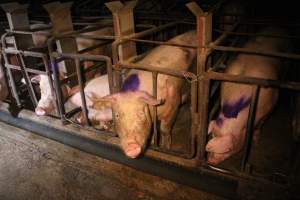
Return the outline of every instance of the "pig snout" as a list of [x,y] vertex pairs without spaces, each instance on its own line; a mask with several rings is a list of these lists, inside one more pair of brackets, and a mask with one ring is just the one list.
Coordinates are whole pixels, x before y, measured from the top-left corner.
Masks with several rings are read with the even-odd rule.
[[35,112],[37,115],[41,116],[46,115],[46,109],[42,107],[36,107]]
[[142,150],[141,145],[140,145],[136,143],[130,143],[127,145],[128,146],[124,148],[124,152],[127,157],[132,158],[136,158],[140,155]]

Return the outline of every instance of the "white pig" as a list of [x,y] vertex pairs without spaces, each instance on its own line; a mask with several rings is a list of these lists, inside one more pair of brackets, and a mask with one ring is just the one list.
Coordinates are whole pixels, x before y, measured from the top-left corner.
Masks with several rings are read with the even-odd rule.
[[[158,74],[157,85],[157,100],[152,95],[152,90],[153,84],[151,72],[139,70],[132,70],[127,76],[119,93],[116,93],[94,101],[95,104],[103,102],[109,103],[114,112],[115,120],[115,125],[116,131],[120,139],[120,143],[125,155],[131,158],[135,158],[141,154],[145,147],[150,135],[153,118],[151,110],[148,106],[157,106],[157,115],[160,122],[160,132],[163,136],[162,146],[169,148],[171,144],[169,143],[171,135],[171,130],[181,101],[183,80],[178,78],[162,74]],[[192,63],[195,56],[195,49],[170,46],[166,46],[162,45],[155,48],[146,55],[138,64],[144,64],[182,71],[186,71]],[[185,45],[193,45],[196,41],[196,35],[195,31],[190,31],[172,38],[169,42]]]
[[[86,100],[86,104],[88,109],[88,117],[91,121],[93,125],[94,124],[100,123],[101,126],[105,126],[105,122],[108,122],[112,120],[112,112],[111,108],[102,104],[100,105],[95,105],[93,103],[92,99],[96,97],[102,97],[106,96],[110,94],[109,88],[108,75],[106,74],[107,75],[102,75],[95,78],[89,81],[86,85],[84,89],[85,96]],[[68,99],[69,102],[76,106],[81,107],[82,105],[81,96],[79,91],[72,96]],[[77,119],[78,122],[82,124],[85,122],[82,113],[81,113]],[[94,107],[94,108],[91,107],[94,105]]]
[[[216,120],[212,120],[209,124],[208,132],[214,137],[207,143],[206,150],[208,153],[208,162],[212,164],[217,164],[223,161],[232,155],[240,151],[244,145],[247,121],[252,93],[252,85],[234,83],[230,82],[223,82],[221,85],[221,110]],[[244,54],[240,53],[228,66],[225,73],[259,78],[276,80],[278,77],[278,72],[281,65],[281,60],[278,58],[258,55]],[[262,122],[271,111],[277,101],[278,95],[278,90],[274,88],[262,87],[260,90],[255,119],[255,126],[262,123]],[[261,36],[258,36],[246,43],[245,48],[264,51],[277,51],[286,50],[288,46],[288,41],[280,38],[269,38]],[[283,30],[272,28],[268,28],[259,33],[264,34],[284,34]],[[258,135],[256,131],[255,136]]]
[[[45,115],[50,113],[54,108],[54,98],[52,95],[50,84],[46,75],[36,75],[38,76],[34,76],[31,80],[33,82],[38,82],[40,85],[41,95],[41,99],[40,99],[36,108],[35,111],[37,115]],[[94,40],[80,38],[80,39],[77,40],[78,50],[81,50],[94,45],[98,44],[98,42]],[[97,36],[106,35],[113,35],[113,30],[111,27],[107,27],[96,31],[86,33],[83,35],[93,35]],[[100,55],[110,55],[110,51],[106,44],[105,46],[95,49],[90,52],[86,52],[89,54]],[[64,99],[66,99],[72,94],[68,93],[70,92],[70,88],[66,85],[62,86],[62,92]],[[84,63],[84,67],[85,69],[93,65],[93,62],[88,61]],[[88,79],[93,78],[90,76],[85,78]],[[63,77],[62,75],[61,78]]]

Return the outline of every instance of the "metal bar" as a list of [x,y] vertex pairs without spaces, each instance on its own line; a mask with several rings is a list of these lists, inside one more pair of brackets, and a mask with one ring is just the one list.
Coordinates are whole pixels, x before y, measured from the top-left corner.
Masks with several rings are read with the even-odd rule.
[[64,118],[65,112],[64,104],[64,101],[61,89],[61,85],[59,77],[59,71],[57,67],[56,66],[56,60],[53,54],[56,53],[53,51],[52,44],[54,41],[54,37],[53,37],[49,39],[48,38],[47,45],[48,43],[48,48],[50,59],[50,63],[51,63],[50,67],[52,68],[54,82],[54,86],[56,93],[56,99],[58,103],[58,113],[63,124],[67,122],[66,121]]
[[[10,68],[7,68],[8,75],[11,88],[12,88],[12,94],[16,101],[18,107],[22,107],[21,102],[18,95],[16,86],[13,75],[12,76],[12,72]],[[5,68],[7,63],[8,64],[10,63],[6,53],[3,50],[7,48],[6,43],[6,39],[5,39],[8,34],[9,33],[4,33],[1,37],[2,49],[2,53],[4,58],[5,64]]]
[[282,52],[270,52],[255,50],[247,48],[231,47],[224,46],[210,45],[211,48],[215,50],[223,51],[234,52],[239,52],[251,54],[255,54],[267,56],[277,57],[293,59],[300,59],[300,54],[280,53]]
[[[158,139],[157,122],[157,108],[156,106],[152,106],[153,112],[153,145],[158,146]],[[157,76],[158,76],[157,72],[152,72],[153,88],[153,96],[156,100],[157,96]]]
[[[39,74],[47,75],[47,73],[43,71],[33,69],[27,68],[25,68],[25,72],[26,71],[30,73]],[[5,64],[6,67],[11,69],[20,70],[21,70],[20,66],[9,64]]]
[[249,111],[247,123],[246,134],[245,143],[243,152],[242,156],[243,154],[241,165],[241,171],[245,172],[247,163],[248,163],[248,159],[250,156],[251,147],[253,136],[255,120],[257,104],[258,104],[258,99],[259,95],[260,87],[256,85],[254,85],[252,89],[252,96]]
[[239,75],[233,75],[209,71],[210,72],[206,72],[206,74],[204,76],[208,79],[223,81],[228,81],[232,82],[250,84],[254,84],[259,85],[263,87],[274,87],[290,89],[295,90],[300,90],[300,83],[296,82],[286,81],[275,80],[265,79],[250,77],[243,76]]
[[[146,70],[147,71],[156,72],[166,74],[172,76],[184,78],[185,71],[177,71],[179,70],[168,69],[160,67],[144,64],[136,64],[125,62],[121,62],[123,63],[119,63],[119,65],[125,68],[134,69]],[[191,74],[196,78],[196,74],[195,76],[192,72]]]
[[163,30],[176,25],[180,23],[181,22],[173,22],[163,25],[153,28],[140,32],[132,34],[131,35],[122,37],[122,42],[124,42],[123,40],[138,38],[141,38],[146,36]]
[[105,41],[107,42],[100,43],[96,45],[91,46],[87,48],[81,50],[76,53],[80,54],[85,53],[95,49],[99,47],[102,47],[103,46],[111,43],[111,41]]
[[85,95],[84,90],[84,80],[82,72],[80,65],[80,61],[79,58],[75,58],[75,62],[76,70],[78,78],[78,82],[80,90],[81,101],[81,105],[85,120],[86,124],[90,126],[91,124],[88,118],[88,110],[87,108]]
[[230,29],[230,30],[225,32],[214,41],[212,42],[208,45],[207,54],[208,56],[213,50],[213,48],[211,47],[219,45],[221,43],[227,38],[229,34],[228,32],[235,30],[239,25],[240,23],[240,21],[236,22]]
[[300,37],[296,36],[286,35],[270,34],[262,34],[252,33],[240,32],[226,31],[218,29],[213,29],[213,31],[221,33],[225,33],[225,32],[230,35],[247,36],[257,36],[270,37],[283,38],[296,39],[300,39]]
[[42,59],[43,61],[43,65],[44,63],[46,73],[48,80],[51,90],[51,94],[54,98],[55,99],[55,103],[56,111],[57,115],[59,115],[59,107],[57,98],[54,91],[55,91],[54,87],[54,83],[52,78],[52,74],[50,70],[49,63],[49,61],[46,55],[44,55]]
[[24,78],[29,94],[30,97],[34,107],[36,107],[38,103],[35,93],[27,71],[26,72],[26,67],[25,62],[22,55],[19,54],[17,58],[20,60],[20,66],[21,72]]
[[145,43],[156,44],[160,45],[173,46],[188,48],[192,48],[196,49],[198,47],[194,45],[186,45],[178,44],[170,42],[155,41],[147,40],[140,39],[136,39],[132,38],[134,39],[129,39],[127,40],[133,41]]

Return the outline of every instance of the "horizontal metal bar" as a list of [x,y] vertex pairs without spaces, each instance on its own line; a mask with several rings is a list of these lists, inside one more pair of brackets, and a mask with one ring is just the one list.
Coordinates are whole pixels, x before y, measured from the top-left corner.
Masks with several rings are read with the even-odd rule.
[[218,29],[213,29],[213,31],[221,33],[228,33],[230,35],[247,36],[261,36],[268,37],[285,38],[296,39],[300,39],[300,37],[298,36],[285,35],[271,34],[262,34],[252,33],[240,32],[226,31]]
[[78,149],[85,152],[99,156],[104,158],[133,168],[147,173],[177,182],[181,184],[185,185],[228,198],[233,199],[237,198],[236,190],[238,185],[237,181],[228,178],[217,176],[207,171],[204,172],[186,169],[181,167],[147,157],[143,157],[136,159],[131,159],[124,156],[120,149],[109,144],[87,138],[87,137],[76,135],[71,132],[61,130],[32,121],[28,119],[12,117],[10,114],[0,111],[0,120],[6,123],[14,126],[34,133],[39,135]]
[[[186,71],[181,71],[169,69],[164,68],[150,65],[144,64],[136,64],[124,62],[122,62],[118,64],[123,68],[127,68],[131,69],[131,68],[143,70],[154,72],[157,72],[173,76],[185,78],[185,75]],[[188,73],[192,75],[195,77],[196,77],[196,75],[190,72]]]
[[[25,71],[32,73],[37,74],[47,75],[48,74],[44,71],[37,70],[29,68],[25,68]],[[9,64],[5,64],[5,67],[17,70],[21,70],[20,66]]]
[[235,52],[239,52],[251,54],[255,54],[267,56],[277,57],[293,59],[300,59],[300,54],[283,53],[279,52],[263,51],[255,50],[247,48],[232,47],[222,46],[211,45],[210,47],[213,49],[221,51]]
[[283,81],[277,80],[263,79],[259,78],[249,77],[238,75],[234,75],[209,71],[204,74],[204,77],[208,79],[223,81],[227,81],[232,82],[250,84],[254,84],[266,87],[274,87],[290,89],[295,90],[300,90],[300,83],[298,82]]
[[46,54],[38,52],[28,51],[19,50],[15,49],[8,48],[4,48],[3,51],[4,52],[8,54],[22,54],[22,55],[30,57],[30,56],[32,57],[36,57],[40,58],[47,57]]
[[194,45],[184,45],[170,42],[156,41],[149,40],[137,39],[128,39],[129,41],[133,41],[145,43],[156,44],[161,45],[174,46],[188,48],[194,48],[194,49],[198,47]]

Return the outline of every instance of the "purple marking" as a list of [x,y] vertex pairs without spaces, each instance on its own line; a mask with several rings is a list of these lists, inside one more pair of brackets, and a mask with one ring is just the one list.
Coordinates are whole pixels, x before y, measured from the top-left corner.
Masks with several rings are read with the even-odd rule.
[[49,62],[48,60],[48,66],[50,67],[50,71],[54,71],[54,68],[58,70],[59,70],[58,67],[59,69],[58,65],[59,64],[55,62],[53,65],[50,60]]
[[216,122],[217,126],[221,127],[223,124],[224,120],[220,114],[216,120]]
[[121,89],[121,92],[133,91],[137,91],[139,88],[140,81],[138,75],[136,74],[131,74],[124,82]]
[[250,98],[242,97],[236,102],[232,103],[224,103],[224,105],[222,107],[222,112],[226,118],[236,118],[238,115],[240,111],[241,111],[249,105],[251,100]]

